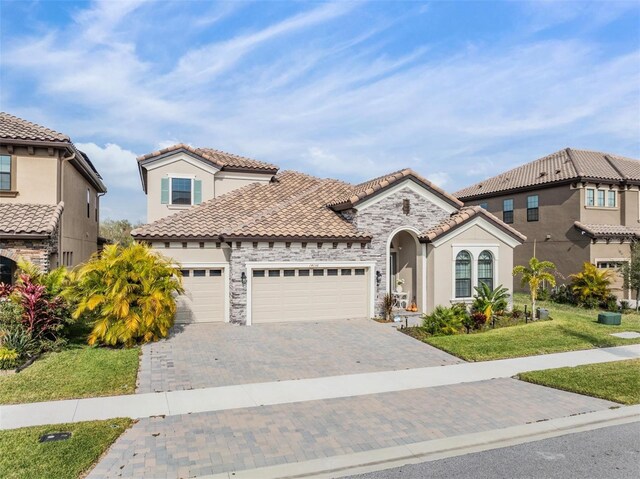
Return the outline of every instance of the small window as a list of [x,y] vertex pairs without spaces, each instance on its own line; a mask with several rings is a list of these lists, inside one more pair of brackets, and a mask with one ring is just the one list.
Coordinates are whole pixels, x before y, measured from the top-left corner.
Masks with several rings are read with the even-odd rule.
[[315,269],[317,270],[313,270],[313,276],[324,276],[324,270],[322,269]]
[[365,269],[361,268],[357,268],[359,269],[355,269],[355,275],[360,276],[366,275],[365,274]]
[[11,191],[11,157],[7,155],[0,155],[0,190],[5,191]]
[[87,218],[90,218],[91,210],[91,194],[90,189],[87,189],[86,203],[86,210]]
[[597,206],[600,207],[605,207],[605,191],[603,190],[597,190]]
[[259,278],[265,277],[265,271],[263,270],[253,270],[253,277],[261,277]]
[[338,276],[338,269],[328,269],[327,271],[327,275],[330,276]]
[[190,275],[190,270],[188,270],[182,269],[184,270],[180,270],[183,277],[189,277]]
[[192,180],[189,178],[171,178],[171,204],[176,205],[192,205]]
[[461,251],[456,255],[455,266],[455,298],[467,298],[471,297],[471,271],[472,267],[471,262],[471,254],[467,251]]
[[187,242],[182,242],[181,244],[182,248],[187,248],[188,246]]
[[205,244],[204,242],[200,242],[199,244],[199,248],[201,248],[201,249],[205,248]]
[[504,223],[506,223],[510,224],[514,222],[513,205],[513,199],[506,199],[504,200],[503,201],[503,219]]
[[193,272],[193,276],[196,277],[205,277],[206,275],[206,270],[194,270]]
[[352,270],[350,269],[342,269],[341,271],[341,275],[344,276],[348,276],[352,275]]
[[294,277],[295,275],[295,270],[284,270],[283,272],[283,276],[286,277]]
[[479,204],[480,207],[486,210],[488,209],[488,204],[487,202],[483,202]]
[[539,220],[539,202],[538,195],[532,195],[527,197],[527,222],[534,222]]
[[164,242],[164,248],[170,248],[170,243],[168,242]]
[[222,275],[222,270],[218,269],[214,270],[209,270],[209,276],[214,277],[221,277]]
[[591,206],[589,207],[595,206],[595,190],[590,188],[586,189],[585,204],[585,206]]
[[280,277],[280,270],[269,270],[268,275],[270,277]]
[[607,207],[614,208],[616,207],[616,191],[614,190],[609,190],[607,193]]
[[310,275],[310,271],[307,269],[300,269],[302,270],[298,270],[298,276],[301,277],[307,277]]

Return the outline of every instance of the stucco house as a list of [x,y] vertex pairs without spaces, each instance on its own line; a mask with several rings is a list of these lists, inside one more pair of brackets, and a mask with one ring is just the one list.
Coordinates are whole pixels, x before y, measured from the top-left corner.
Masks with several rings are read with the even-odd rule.
[[25,258],[45,270],[62,265],[72,267],[86,260],[98,247],[99,204],[101,195],[106,194],[106,188],[98,172],[87,156],[75,147],[70,138],[66,135],[0,111],[0,282],[11,283],[16,269],[16,261],[20,258]]
[[[599,268],[616,271],[620,264],[629,259],[631,242],[640,239],[640,161],[614,154],[567,148],[467,187],[453,194],[467,205],[476,205],[482,207],[525,235],[528,239],[515,249],[515,264],[525,264],[533,254],[535,244],[537,258],[555,262],[559,273],[559,284],[569,281],[568,276],[581,270],[584,262],[591,262]],[[621,298],[629,298],[629,291],[623,291],[620,275],[615,275],[613,290]]]
[[[414,301],[422,312],[431,311],[435,306],[470,301],[478,281],[512,288],[513,249],[526,238],[481,207],[464,207],[460,201],[408,168],[356,185],[332,179],[323,179],[293,171],[280,171],[273,165],[214,150],[177,145],[139,158],[142,182],[150,202],[151,218],[161,217],[133,231],[132,235],[182,265],[186,294],[180,298],[179,321],[194,322],[228,321],[246,324],[285,321],[317,321],[329,319],[370,317],[380,314],[384,294],[396,291],[397,280],[403,280],[402,293],[395,293],[401,307]],[[177,198],[179,211],[168,209]]]

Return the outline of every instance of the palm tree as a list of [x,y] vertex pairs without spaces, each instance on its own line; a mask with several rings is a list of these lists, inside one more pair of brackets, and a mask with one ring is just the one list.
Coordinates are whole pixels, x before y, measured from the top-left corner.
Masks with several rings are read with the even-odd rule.
[[528,267],[521,265],[516,266],[513,270],[513,276],[521,275],[521,286],[528,285],[532,304],[532,314],[535,315],[536,307],[536,301],[539,288],[544,281],[548,282],[551,286],[555,286],[556,282],[555,277],[553,273],[556,269],[555,264],[549,261],[540,261],[534,256],[529,261]]

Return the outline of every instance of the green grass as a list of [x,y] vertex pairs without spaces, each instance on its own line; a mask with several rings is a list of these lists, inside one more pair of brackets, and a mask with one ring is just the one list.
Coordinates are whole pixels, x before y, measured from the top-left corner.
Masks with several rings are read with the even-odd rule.
[[[640,339],[623,339],[609,335],[614,332],[629,331],[640,332],[640,315],[633,313],[623,315],[622,326],[610,326],[597,323],[598,310],[588,310],[568,305],[560,305],[549,302],[539,302],[539,306],[550,309],[551,321],[543,321],[496,329],[473,334],[463,334],[452,336],[425,337],[423,341],[466,360],[473,361],[480,361],[586,349],[640,343]],[[515,303],[521,307],[527,302],[527,295],[515,294]]]
[[640,404],[640,359],[635,359],[608,363],[595,364],[521,373],[519,379],[533,383],[558,389],[596,397],[628,405],[635,404]]
[[[113,419],[105,421],[96,421],[67,424],[31,427],[5,431],[0,431],[0,476],[4,479],[76,479],[86,473],[107,449],[133,422],[129,419]],[[71,438],[64,441],[41,443],[37,442],[40,436],[51,432],[72,432]]]

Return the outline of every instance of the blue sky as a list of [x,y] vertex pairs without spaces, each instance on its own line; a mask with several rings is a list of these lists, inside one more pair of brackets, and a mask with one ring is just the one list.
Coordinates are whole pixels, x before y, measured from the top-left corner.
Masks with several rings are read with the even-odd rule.
[[10,1],[0,0],[1,109],[66,133],[93,158],[110,189],[103,201],[103,217],[145,219],[145,202],[134,157],[177,142],[222,149],[324,177],[333,177],[356,182],[404,167],[413,168],[450,191],[568,146],[640,157],[640,2],[461,2],[292,2]]

